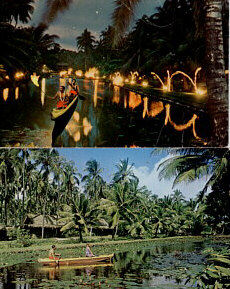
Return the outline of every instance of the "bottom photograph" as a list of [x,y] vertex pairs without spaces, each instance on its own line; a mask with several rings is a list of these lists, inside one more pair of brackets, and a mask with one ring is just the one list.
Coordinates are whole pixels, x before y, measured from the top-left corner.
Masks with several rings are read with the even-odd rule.
[[100,148],[20,149],[0,149],[0,289],[61,288],[143,288],[212,288],[230,288],[230,214],[229,165],[230,153],[228,149],[198,148],[185,149],[167,148],[163,149],[153,148]]

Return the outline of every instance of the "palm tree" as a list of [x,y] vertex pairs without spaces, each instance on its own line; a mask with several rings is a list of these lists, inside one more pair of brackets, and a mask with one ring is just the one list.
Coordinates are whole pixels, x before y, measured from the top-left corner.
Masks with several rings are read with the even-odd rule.
[[159,178],[162,179],[162,178],[169,179],[175,177],[173,184],[173,187],[182,182],[190,182],[203,177],[207,175],[208,179],[201,193],[201,197],[206,193],[208,188],[219,182],[224,175],[228,174],[230,153],[228,149],[206,149],[202,150],[194,149],[188,150],[177,150],[176,149],[177,153],[181,153],[181,155],[177,155],[170,158],[165,161],[159,165]]
[[96,213],[97,209],[94,205],[95,204],[90,204],[90,202],[88,198],[83,194],[76,194],[74,200],[73,198],[70,206],[66,205],[63,206],[63,210],[59,212],[60,216],[59,221],[66,224],[61,228],[62,233],[63,232],[73,229],[78,229],[79,234],[80,242],[83,242],[83,231],[87,234],[89,233],[88,226],[93,226],[96,222],[96,216],[95,211]]
[[[210,117],[211,127],[211,137],[210,144],[213,146],[226,146],[228,142],[228,111],[227,84],[225,78],[224,49],[223,45],[222,22],[222,16],[221,12],[223,8],[223,1],[221,0],[214,1],[210,0],[203,0],[201,4],[199,0],[199,5],[205,10],[205,29],[206,51],[207,58],[206,65],[207,85],[209,98],[208,103],[208,109]],[[135,0],[131,1],[127,0],[116,0],[116,6],[113,17],[115,32],[115,43],[118,43],[121,37],[124,33],[134,14],[134,10],[136,5],[142,1],[140,0]],[[180,0],[176,1],[180,6]],[[169,2],[175,2],[174,0]]]
[[31,18],[31,14],[33,13],[34,9],[33,5],[34,1],[35,0],[7,0],[9,1],[0,0],[0,22],[7,22],[11,23],[14,20],[17,26],[17,22],[20,21],[23,23],[28,23],[28,22]]
[[101,174],[103,170],[104,169],[100,168],[100,164],[95,160],[89,160],[91,161],[87,161],[85,171],[89,172],[88,173],[88,174],[83,176],[82,178],[82,182],[85,182],[85,191],[88,196],[89,194],[89,197],[95,200],[96,200],[99,198],[103,197],[103,187],[105,183],[103,179],[100,174]]
[[121,160],[119,164],[117,166],[116,164],[117,171],[114,175],[113,180],[114,183],[128,183],[131,179],[136,180],[138,179],[134,174],[132,169],[134,164],[131,164],[130,166],[128,158],[124,160]]
[[44,231],[45,217],[47,209],[49,194],[51,193],[50,190],[50,181],[51,175],[55,170],[55,168],[59,166],[59,161],[60,161],[58,152],[56,150],[52,149],[44,149],[40,150],[34,150],[30,153],[33,158],[36,166],[41,166],[40,171],[41,176],[42,174],[43,183],[41,188],[42,190],[43,199],[42,204],[43,205],[42,212],[43,216],[42,233],[42,238],[44,238]]
[[2,149],[0,153],[0,177],[1,193],[0,191],[1,197],[1,216],[5,225],[7,226],[8,222],[8,216],[10,212],[9,207],[11,203],[11,201],[14,202],[13,187],[13,177],[14,173],[13,171],[13,167],[15,164],[15,160],[17,157],[18,151],[16,150]]
[[85,71],[87,70],[88,66],[87,58],[88,59],[90,59],[90,55],[93,49],[95,41],[95,37],[91,34],[91,32],[86,29],[85,29],[81,35],[76,38],[77,44],[77,48],[84,53],[85,57]]
[[210,146],[226,146],[228,143],[228,102],[227,83],[225,77],[225,71],[224,52],[222,15],[223,5],[224,1],[220,0],[216,1],[208,0],[204,0],[204,8],[206,12],[205,17],[205,32],[206,50],[207,64],[206,68],[207,80],[207,85],[209,97],[208,100],[208,108],[210,117],[212,132]]

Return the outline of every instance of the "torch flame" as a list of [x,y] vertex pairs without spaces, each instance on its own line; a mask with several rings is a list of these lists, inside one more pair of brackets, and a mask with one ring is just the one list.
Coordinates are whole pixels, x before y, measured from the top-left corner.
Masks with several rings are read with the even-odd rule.
[[36,73],[32,73],[34,74],[30,76],[31,80],[35,86],[39,87],[39,85],[38,81],[40,76],[37,76]]

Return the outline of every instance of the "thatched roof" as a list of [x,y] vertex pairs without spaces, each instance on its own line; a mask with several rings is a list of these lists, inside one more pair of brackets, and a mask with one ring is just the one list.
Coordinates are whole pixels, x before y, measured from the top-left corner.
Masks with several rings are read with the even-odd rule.
[[[43,225],[43,215],[40,215],[28,214],[25,220],[24,224],[28,227],[34,227],[41,228]],[[57,217],[55,216],[50,216],[46,215],[44,219],[44,227],[47,228],[60,228],[64,225],[59,223]]]

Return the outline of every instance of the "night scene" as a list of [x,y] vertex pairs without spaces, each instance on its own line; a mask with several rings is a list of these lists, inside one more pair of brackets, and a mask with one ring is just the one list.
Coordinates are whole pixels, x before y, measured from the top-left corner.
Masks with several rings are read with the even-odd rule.
[[1,109],[0,134],[0,146],[17,147],[178,147],[227,147],[228,140],[228,1],[190,0],[128,0],[86,0],[82,1],[68,0],[32,0],[8,1],[0,0],[0,27],[1,45],[0,68],[0,105]]

